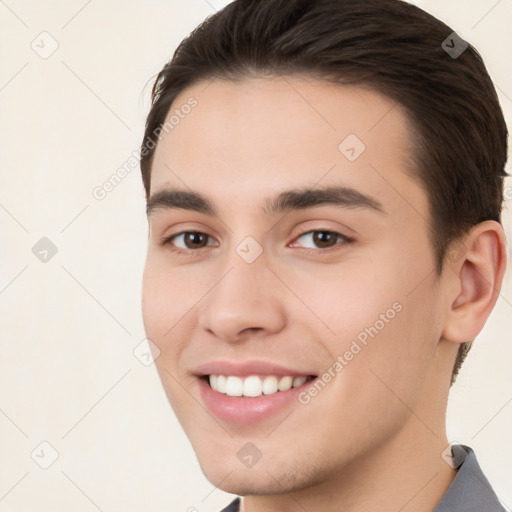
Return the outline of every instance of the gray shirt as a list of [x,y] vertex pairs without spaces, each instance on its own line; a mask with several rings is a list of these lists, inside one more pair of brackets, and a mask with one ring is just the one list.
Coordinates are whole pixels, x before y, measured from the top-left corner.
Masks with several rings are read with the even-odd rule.
[[[452,445],[452,454],[453,466],[458,469],[457,474],[447,491],[433,512],[506,512],[483,473],[477,461],[476,456],[473,450],[467,446],[463,445]],[[225,508],[220,512],[239,512],[240,498],[236,498],[229,506]]]

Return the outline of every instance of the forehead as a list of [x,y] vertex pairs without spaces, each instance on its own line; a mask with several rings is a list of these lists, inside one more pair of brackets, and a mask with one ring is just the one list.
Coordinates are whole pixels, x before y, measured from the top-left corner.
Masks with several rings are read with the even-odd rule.
[[215,201],[225,201],[226,196],[246,204],[281,188],[288,189],[292,186],[345,185],[361,189],[395,203],[406,201],[426,210],[426,196],[416,180],[406,173],[413,169],[413,133],[406,114],[400,106],[377,92],[360,87],[342,86],[303,77],[276,77],[272,78],[252,78],[239,81],[216,80],[196,84],[182,91],[175,100],[167,117],[169,130],[164,132],[155,152],[152,169],[151,194],[170,186],[187,187],[209,195]]

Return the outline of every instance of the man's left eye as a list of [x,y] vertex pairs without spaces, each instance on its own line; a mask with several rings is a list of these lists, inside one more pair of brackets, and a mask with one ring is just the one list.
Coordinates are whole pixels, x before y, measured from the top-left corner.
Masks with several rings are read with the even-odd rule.
[[[305,239],[307,244],[311,245],[304,248],[319,249],[329,249],[335,247],[340,241],[347,243],[354,240],[340,233],[330,230],[311,230],[299,236],[296,240]],[[295,246],[297,242],[294,242],[291,246]]]

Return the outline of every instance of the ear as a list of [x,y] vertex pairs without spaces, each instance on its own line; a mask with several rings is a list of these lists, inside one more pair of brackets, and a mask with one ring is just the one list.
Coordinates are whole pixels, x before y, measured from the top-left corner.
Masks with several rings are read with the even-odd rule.
[[506,268],[506,244],[502,225],[494,221],[485,221],[475,226],[462,240],[456,241],[447,255],[445,262],[447,266],[444,271],[450,274],[446,276],[454,292],[448,297],[451,308],[447,313],[442,338],[458,343],[462,343],[473,339],[479,334],[488,318],[498,298]]

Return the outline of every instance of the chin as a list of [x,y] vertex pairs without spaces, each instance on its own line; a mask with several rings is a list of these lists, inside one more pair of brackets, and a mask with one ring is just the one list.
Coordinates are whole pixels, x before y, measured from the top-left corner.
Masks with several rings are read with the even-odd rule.
[[278,461],[266,460],[261,460],[251,468],[245,468],[236,457],[230,460],[226,458],[221,461],[199,459],[201,469],[206,478],[215,486],[225,492],[242,496],[257,495],[279,495],[297,491],[320,483],[325,475],[321,469],[310,466],[306,468],[301,467],[296,464],[287,467]]
[[280,494],[289,491],[284,488],[277,480],[272,478],[265,470],[255,473],[251,470],[243,470],[241,471],[237,468],[217,467],[213,469],[201,466],[204,476],[215,486],[225,492],[242,496]]

